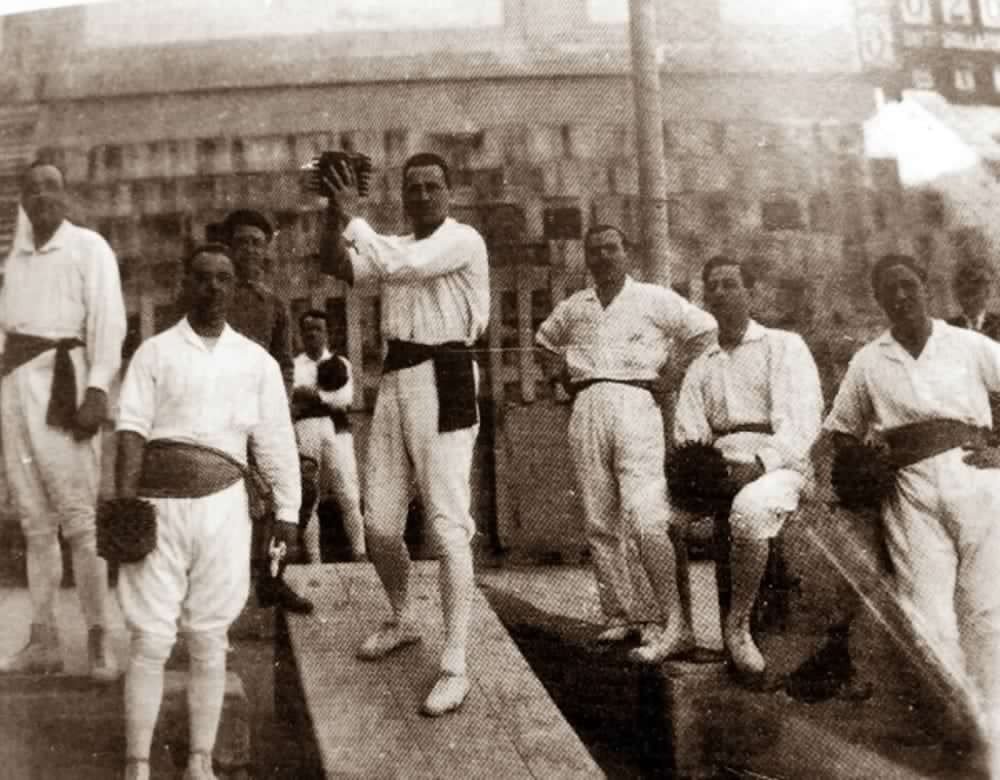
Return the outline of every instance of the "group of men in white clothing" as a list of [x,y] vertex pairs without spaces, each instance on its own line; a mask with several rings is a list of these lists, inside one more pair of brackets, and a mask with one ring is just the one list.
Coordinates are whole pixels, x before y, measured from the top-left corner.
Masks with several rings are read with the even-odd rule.
[[[831,442],[836,451],[853,442],[880,441],[895,472],[894,490],[880,507],[898,595],[916,631],[960,686],[979,727],[982,761],[992,777],[1000,777],[1000,602],[991,580],[1000,565],[1000,532],[993,520],[1000,510],[1000,451],[987,445],[983,430],[991,427],[989,396],[1000,390],[1000,346],[985,336],[930,317],[925,270],[907,255],[886,255],[873,268],[871,289],[889,321],[889,329],[854,356],[824,423],[821,383],[811,354],[799,335],[759,324],[750,315],[755,280],[747,267],[724,255],[711,258],[702,269],[705,306],[715,321],[670,291],[635,281],[627,274],[625,238],[616,226],[596,225],[585,236],[586,261],[594,284],[559,303],[535,337],[550,378],[563,384],[573,398],[569,435],[606,625],[597,639],[614,642],[638,634],[641,643],[630,653],[637,662],[654,663],[681,656],[694,646],[687,588],[671,580],[687,552],[683,542],[671,547],[670,527],[681,528],[692,519],[672,505],[663,475],[664,437],[651,383],[669,359],[686,367],[672,424],[674,444],[701,442],[714,445],[727,465],[733,597],[721,633],[736,675],[755,684],[764,683],[767,664],[751,632],[751,614],[767,561],[768,545],[796,509],[813,476],[813,465]],[[662,612],[660,623],[642,624],[633,606],[628,548],[633,541]]]
[[[1000,392],[1000,346],[981,334],[930,318],[924,269],[907,255],[887,255],[873,267],[872,288],[890,327],[854,356],[826,419],[817,367],[802,337],[751,318],[755,280],[748,267],[729,257],[715,256],[701,270],[706,312],[669,289],[631,278],[626,237],[617,226],[598,224],[585,233],[585,260],[594,284],[559,302],[535,336],[547,374],[573,397],[569,437],[605,624],[598,638],[609,643],[639,636],[631,655],[639,663],[656,664],[693,650],[692,606],[682,577],[686,549],[677,532],[692,519],[672,504],[663,466],[669,449],[659,401],[665,365],[681,377],[670,443],[711,443],[726,463],[734,593],[721,631],[732,667],[740,677],[759,684],[769,668],[750,628],[771,541],[798,507],[821,447],[877,438],[883,442],[896,469],[893,494],[880,506],[897,587],[917,629],[966,687],[993,777],[1000,777],[1000,597],[990,580],[1000,564],[1000,533],[991,519],[1000,511],[1000,453],[977,434],[992,425],[989,394]],[[146,558],[121,564],[116,593],[131,636],[125,683],[127,778],[146,778],[168,655],[181,633],[190,649],[190,756],[186,778],[209,778],[224,694],[228,631],[250,591],[251,523],[246,477],[251,467],[265,484],[275,521],[267,536],[294,552],[304,512],[299,455],[319,468],[320,492],[340,504],[354,559],[370,559],[386,592],[391,616],[356,649],[359,659],[377,661],[422,639],[409,590],[410,558],[402,535],[414,482],[437,550],[445,639],[436,680],[421,709],[435,717],[459,709],[470,692],[467,653],[474,586],[470,474],[478,427],[479,372],[470,349],[485,331],[491,304],[486,246],[478,231],[450,217],[451,173],[444,159],[424,152],[405,162],[401,200],[413,233],[383,236],[358,216],[358,185],[350,164],[336,164],[316,179],[328,202],[320,244],[321,270],[351,285],[375,285],[381,296],[381,328],[387,347],[366,457],[364,515],[351,433],[344,417],[354,395],[350,363],[329,351],[326,314],[310,309],[298,321],[305,351],[294,360],[291,397],[270,349],[228,324],[240,284],[232,245],[205,243],[184,258],[183,315],[175,325],[139,345],[123,380],[117,418],[116,496],[149,502],[155,509],[158,541]],[[101,426],[109,416],[108,386],[120,366],[125,317],[116,259],[103,238],[65,219],[65,184],[58,167],[38,162],[25,171],[21,192],[27,223],[8,258],[0,301],[4,466],[26,541],[33,620],[25,649],[0,662],[0,672],[49,673],[63,668],[53,607],[61,574],[59,531],[69,541],[88,637],[89,671],[96,680],[113,680],[119,673],[107,638],[107,574],[94,542]],[[650,624],[638,620],[630,568],[637,564],[648,579],[662,615]],[[313,516],[306,546],[318,561],[318,520]]]
[[[350,364],[329,352],[323,312],[309,311],[299,320],[305,349],[288,372],[275,360],[276,343],[286,341],[281,308],[247,266],[265,252],[273,233],[255,211],[231,215],[230,243],[201,245],[185,258],[179,322],[138,346],[122,382],[117,417],[116,497],[152,507],[156,520],[156,545],[141,560],[119,562],[117,597],[131,637],[125,680],[126,778],[149,777],[149,753],[163,692],[165,663],[180,632],[189,647],[190,780],[213,777],[212,757],[224,696],[228,629],[245,604],[250,587],[251,509],[247,483],[252,473],[275,518],[268,536],[294,556],[303,508],[300,458],[319,467],[320,490],[339,502],[355,560],[369,553],[393,607],[393,618],[361,645],[358,656],[370,661],[421,639],[407,591],[409,559],[402,537],[413,471],[441,557],[441,587],[446,636],[439,677],[421,710],[433,717],[458,709],[469,691],[466,650],[473,589],[470,475],[473,446],[478,429],[478,373],[469,349],[485,330],[490,305],[485,244],[476,231],[449,218],[450,181],[447,163],[434,155],[416,155],[406,165],[402,198],[415,233],[402,237],[383,237],[352,215],[358,192],[349,170],[331,173],[322,269],[351,282],[368,279],[382,286],[383,334],[389,345],[369,446],[367,520],[362,516],[352,437],[344,419],[353,395]],[[24,172],[21,190],[25,222],[6,265],[6,282],[0,295],[0,332],[4,337],[2,394],[5,469],[26,542],[33,617],[27,645],[0,663],[0,671],[32,674],[58,672],[63,664],[55,617],[55,599],[61,576],[60,531],[69,543],[89,636],[89,670],[94,679],[110,681],[121,675],[108,642],[106,564],[97,554],[96,533],[101,428],[109,417],[108,386],[120,369],[126,321],[117,261],[103,238],[66,220],[66,184],[58,167],[40,161]],[[228,323],[236,305],[245,320],[254,306],[268,316],[250,317],[247,336]]]

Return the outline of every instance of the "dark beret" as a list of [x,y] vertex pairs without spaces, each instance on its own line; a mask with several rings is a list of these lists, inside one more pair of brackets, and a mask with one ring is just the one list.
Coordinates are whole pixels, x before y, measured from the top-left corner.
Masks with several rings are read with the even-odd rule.
[[222,231],[226,241],[231,243],[236,226],[245,225],[255,227],[261,230],[269,242],[273,235],[273,228],[267,217],[261,212],[250,209],[239,209],[228,214],[222,224]]

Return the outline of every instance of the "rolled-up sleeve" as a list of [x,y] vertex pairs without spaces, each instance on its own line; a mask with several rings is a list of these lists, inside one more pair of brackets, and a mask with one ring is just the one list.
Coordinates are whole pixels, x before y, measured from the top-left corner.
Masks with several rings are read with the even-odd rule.
[[141,345],[133,356],[122,384],[119,399],[116,431],[133,431],[148,440],[153,427],[157,405],[155,374],[155,368],[157,357],[157,346],[151,342],[146,342]]
[[473,230],[452,222],[447,223],[429,236],[419,241],[413,241],[397,236],[380,235],[364,220],[355,217],[342,233],[349,246],[355,280],[359,282],[369,279],[404,282],[438,277],[459,271],[470,265],[486,263],[486,248],[481,236]]
[[792,467],[805,459],[821,428],[823,404],[821,385],[816,365],[805,343],[799,336],[792,334],[784,340],[780,358],[772,362],[770,379],[772,390],[771,424],[773,432],[768,445],[756,453],[767,471]]
[[846,373],[835,398],[831,410],[823,424],[823,429],[828,431],[848,434],[860,440],[866,436],[874,411],[865,380],[865,369],[863,361],[867,351],[861,350],[850,362]]
[[706,364],[703,359],[696,359],[689,368],[682,382],[674,417],[674,440],[677,445],[692,442],[710,443],[713,439],[713,433],[707,417],[702,389]]
[[561,301],[539,328],[534,338],[536,344],[549,352],[559,354],[567,347],[568,336],[567,332],[568,314],[568,301]]
[[260,420],[250,433],[250,445],[261,472],[272,490],[276,519],[284,522],[297,523],[301,497],[301,481],[297,445],[281,373],[277,363],[268,357],[264,364],[263,372],[258,389],[260,396]]
[[107,392],[112,380],[120,369],[122,345],[126,334],[127,322],[118,266],[114,253],[105,241],[98,236],[94,236],[85,249],[88,254],[85,283],[86,321],[86,350],[89,367],[87,385]]

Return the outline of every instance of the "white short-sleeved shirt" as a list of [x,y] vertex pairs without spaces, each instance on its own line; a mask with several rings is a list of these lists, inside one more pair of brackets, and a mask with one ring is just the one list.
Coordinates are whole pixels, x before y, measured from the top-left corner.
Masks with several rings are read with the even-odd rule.
[[821,384],[816,364],[803,339],[795,333],[765,327],[751,319],[740,343],[729,351],[713,344],[692,363],[683,381],[675,416],[674,439],[680,443],[692,441],[715,442],[722,433],[742,424],[769,424],[773,433],[743,432],[728,435],[718,444],[728,459],[744,461],[759,457],[767,471],[789,468],[805,473],[812,471],[807,454],[819,434],[823,408]]
[[934,320],[931,335],[919,357],[915,358],[900,345],[888,331],[861,349],[851,361],[830,413],[824,423],[825,429],[864,438],[869,431],[880,432],[907,424],[939,418],[955,419],[975,426],[988,427],[992,424],[988,393],[1000,391],[1000,345],[982,334]]
[[673,291],[658,285],[639,282],[627,276],[624,286],[607,308],[603,307],[593,287],[581,290],[558,304],[539,329],[535,337],[536,342],[547,350],[564,356],[571,381],[576,382],[597,379],[640,381],[654,381],[666,363],[675,342],[679,344],[717,327],[714,318]]
[[297,522],[301,491],[297,448],[279,364],[261,347],[226,325],[213,348],[209,348],[184,318],[172,327],[142,343],[133,357],[122,385],[117,431],[133,431],[148,440],[171,439],[220,449],[245,465],[250,442],[258,464],[273,491],[276,516],[286,522]]
[[431,345],[458,341],[472,345],[483,333],[488,323],[490,307],[489,272],[485,242],[474,228],[448,218],[429,236],[418,240],[414,235],[388,236],[379,234],[361,218],[351,219],[343,234],[350,246],[349,250],[356,284],[374,281],[380,285],[382,300],[382,337]]

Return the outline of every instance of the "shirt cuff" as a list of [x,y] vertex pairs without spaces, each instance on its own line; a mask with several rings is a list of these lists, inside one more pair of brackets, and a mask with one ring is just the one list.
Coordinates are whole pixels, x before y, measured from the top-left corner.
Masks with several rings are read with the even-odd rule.
[[299,522],[298,512],[282,509],[281,510],[277,510],[275,516],[277,521],[289,523],[297,526]]
[[781,454],[776,448],[770,447],[764,447],[755,454],[764,467],[765,472],[770,472],[778,469],[782,467],[783,460]]
[[536,345],[539,346],[547,351],[557,355],[560,354],[560,350],[547,339],[543,334],[539,332],[535,335],[534,340]]
[[119,367],[115,365],[97,363],[90,367],[87,380],[87,387],[99,389],[107,393],[116,373]]
[[148,440],[151,432],[151,426],[139,421],[118,419],[115,428],[116,432],[132,432],[137,434]]

